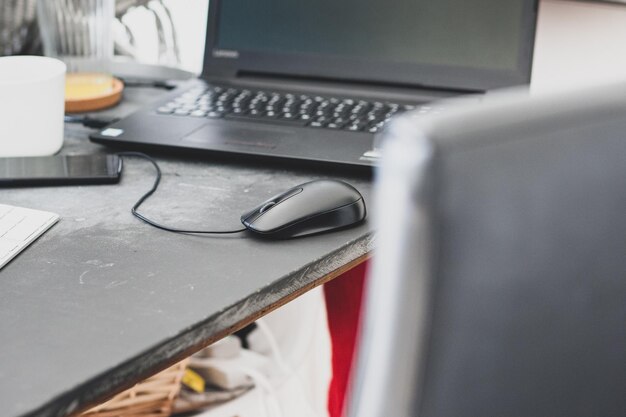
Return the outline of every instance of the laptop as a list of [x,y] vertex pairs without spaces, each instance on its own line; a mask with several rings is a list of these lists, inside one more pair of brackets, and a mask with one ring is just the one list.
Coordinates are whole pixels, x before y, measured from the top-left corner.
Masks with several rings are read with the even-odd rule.
[[374,138],[395,115],[412,110],[426,114],[437,110],[429,103],[456,95],[483,93],[490,89],[527,84],[530,78],[538,0],[483,0],[469,2],[465,0],[398,0],[383,2],[375,0],[320,0],[307,2],[287,0],[210,0],[203,69],[200,77],[171,92],[161,100],[92,135],[91,140],[103,144],[136,149],[157,149],[237,157],[248,156],[357,167],[371,167],[377,163],[379,155]]

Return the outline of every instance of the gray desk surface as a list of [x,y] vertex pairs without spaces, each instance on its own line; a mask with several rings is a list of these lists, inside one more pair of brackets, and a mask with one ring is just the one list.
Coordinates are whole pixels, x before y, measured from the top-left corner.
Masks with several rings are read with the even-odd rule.
[[[221,238],[172,234],[149,227],[130,215],[130,207],[150,186],[154,178],[151,166],[141,159],[128,159],[119,185],[16,189],[0,190],[0,202],[60,213],[61,221],[0,271],[0,402],[3,416],[62,416],[72,414],[131,385],[229,333],[364,259],[372,247],[372,237],[366,224],[353,229],[289,241],[262,241],[245,233]],[[306,180],[330,176],[321,170],[278,169],[209,160],[191,160],[158,157],[164,176],[161,187],[142,211],[171,225],[222,228],[240,227],[239,214],[277,193]],[[63,153],[88,153],[109,151],[87,140],[88,129],[68,125]],[[162,94],[152,89],[128,89],[125,103],[113,111],[114,115],[128,113],[138,104]],[[370,200],[370,184],[366,178],[342,177],[354,185]]]

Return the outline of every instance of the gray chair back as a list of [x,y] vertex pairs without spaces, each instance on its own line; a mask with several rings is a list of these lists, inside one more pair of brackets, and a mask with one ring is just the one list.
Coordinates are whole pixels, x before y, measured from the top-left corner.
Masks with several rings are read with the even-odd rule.
[[480,417],[626,416],[626,85],[584,92],[531,98],[519,93],[485,100],[483,104],[455,105],[441,114],[425,119],[413,114],[393,122],[386,136],[383,163],[378,176],[374,212],[378,246],[367,292],[366,315],[348,415],[354,417]]

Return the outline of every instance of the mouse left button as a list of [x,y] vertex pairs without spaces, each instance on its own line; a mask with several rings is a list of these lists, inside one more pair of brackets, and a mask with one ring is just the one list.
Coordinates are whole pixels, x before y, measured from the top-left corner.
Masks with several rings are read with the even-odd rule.
[[274,206],[302,192],[304,190],[300,187],[297,187],[282,193],[274,196],[248,212],[241,216],[241,222],[247,227],[249,227],[251,223]]
[[304,188],[298,187],[296,187],[272,198],[271,201],[272,201],[276,204],[281,202],[298,194],[302,192]]

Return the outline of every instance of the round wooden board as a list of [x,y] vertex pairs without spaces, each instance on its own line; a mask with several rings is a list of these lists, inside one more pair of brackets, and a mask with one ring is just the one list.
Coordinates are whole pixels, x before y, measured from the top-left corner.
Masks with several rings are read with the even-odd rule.
[[119,79],[115,78],[113,80],[113,87],[111,91],[105,94],[74,100],[65,99],[65,113],[78,113],[99,110],[113,106],[121,100],[124,84]]

